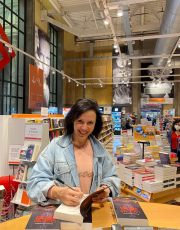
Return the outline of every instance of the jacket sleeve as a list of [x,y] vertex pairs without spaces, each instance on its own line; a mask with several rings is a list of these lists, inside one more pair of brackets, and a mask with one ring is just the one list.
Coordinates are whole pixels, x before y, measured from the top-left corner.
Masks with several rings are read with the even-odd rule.
[[112,193],[112,197],[116,197],[119,196],[120,192],[120,179],[118,177],[116,169],[114,164],[107,150],[105,150],[106,152],[106,157],[103,158],[102,163],[102,177],[101,186],[104,185],[112,186],[110,188],[110,189]]
[[54,185],[60,186],[59,185],[54,179],[54,161],[53,163],[54,155],[54,150],[55,140],[53,140],[43,151],[40,155],[34,167],[33,168],[31,177],[28,181],[26,190],[28,195],[32,202],[39,203],[42,205],[46,205],[55,203],[59,203],[59,200],[55,200],[49,199],[47,197],[47,193],[50,188]]

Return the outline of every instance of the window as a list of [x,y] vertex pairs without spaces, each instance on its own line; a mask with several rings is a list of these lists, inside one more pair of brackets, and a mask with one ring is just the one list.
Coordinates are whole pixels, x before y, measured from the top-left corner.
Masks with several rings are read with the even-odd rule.
[[[21,53],[14,50],[16,54],[15,58],[11,59],[11,61],[0,73],[0,114],[7,115],[14,113],[23,113],[24,111],[24,55]],[[20,48],[21,50],[25,50],[25,0],[0,0],[0,22],[2,25],[11,44],[16,47]],[[0,60],[2,57],[0,53]]]
[[[49,28],[50,40],[50,65],[55,68],[57,69],[57,41],[58,33],[50,24]],[[53,74],[51,70],[50,73],[50,106],[53,107],[57,107],[57,73]]]

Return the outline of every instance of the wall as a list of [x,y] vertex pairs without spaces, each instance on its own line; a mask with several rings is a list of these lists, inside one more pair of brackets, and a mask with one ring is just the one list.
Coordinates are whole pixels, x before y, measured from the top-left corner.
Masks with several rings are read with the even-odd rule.
[[173,109],[173,104],[166,104],[168,105],[163,105],[163,116],[165,116],[165,112],[167,111],[171,111],[169,110]]

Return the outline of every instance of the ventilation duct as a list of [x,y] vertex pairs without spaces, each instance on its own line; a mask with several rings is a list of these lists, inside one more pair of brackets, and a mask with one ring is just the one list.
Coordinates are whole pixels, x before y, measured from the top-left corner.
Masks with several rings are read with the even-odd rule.
[[[180,31],[180,0],[166,0],[166,7],[164,12],[160,29],[160,35],[167,34],[179,33]],[[161,38],[157,40],[155,48],[154,55],[172,54],[171,53],[178,39],[178,37],[173,37],[171,38]],[[165,58],[153,58],[152,63],[153,61],[153,65],[157,67],[159,66],[161,67],[166,65],[167,61],[167,59]]]

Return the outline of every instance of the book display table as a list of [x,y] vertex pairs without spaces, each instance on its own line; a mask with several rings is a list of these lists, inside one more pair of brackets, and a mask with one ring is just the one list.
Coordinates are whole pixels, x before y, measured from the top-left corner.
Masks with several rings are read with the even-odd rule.
[[131,194],[136,197],[142,199],[143,201],[157,203],[164,203],[180,197],[180,188],[174,188],[163,191],[161,191],[154,193],[149,193],[145,191],[134,186],[135,187],[132,187],[123,182],[121,182],[121,191],[126,194]]
[[[149,221],[149,226],[153,226],[156,230],[157,228],[155,227],[165,228],[169,228],[180,229],[180,217],[179,219],[180,213],[180,208],[179,206],[171,205],[158,204],[154,203],[138,202],[145,213]],[[5,222],[0,224],[0,230],[24,230],[29,220],[30,216],[30,215],[22,217],[16,219]],[[102,220],[103,222],[103,217]],[[108,229],[107,227],[106,230]]]

